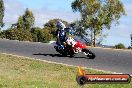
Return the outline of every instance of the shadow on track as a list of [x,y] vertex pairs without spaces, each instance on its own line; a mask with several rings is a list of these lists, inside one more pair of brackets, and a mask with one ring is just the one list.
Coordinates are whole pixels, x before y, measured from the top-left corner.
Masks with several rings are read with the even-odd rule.
[[38,56],[40,55],[45,56],[58,57],[63,57],[76,58],[82,58],[89,59],[86,57],[79,57],[75,56],[73,57],[67,56],[63,56],[60,54],[43,54],[40,53],[36,54],[32,54]]

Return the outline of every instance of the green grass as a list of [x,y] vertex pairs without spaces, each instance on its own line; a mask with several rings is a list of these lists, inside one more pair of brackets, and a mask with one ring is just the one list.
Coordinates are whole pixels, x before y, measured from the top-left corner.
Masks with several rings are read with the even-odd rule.
[[[81,87],[76,83],[76,80],[77,68],[73,67],[71,67],[60,65],[48,63],[40,61],[33,60],[24,58],[16,57],[13,56],[0,54],[0,88],[79,88]],[[132,88],[132,82],[129,84],[89,84],[85,85],[82,87],[81,88],[128,88]],[[103,72],[87,69],[87,73],[92,73],[99,74],[103,73]]]

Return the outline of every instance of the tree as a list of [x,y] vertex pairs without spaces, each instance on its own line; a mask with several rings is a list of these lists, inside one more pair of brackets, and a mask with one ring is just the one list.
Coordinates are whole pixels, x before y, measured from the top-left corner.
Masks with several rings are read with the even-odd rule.
[[25,13],[23,13],[25,14],[19,17],[17,23],[12,24],[10,28],[7,30],[1,33],[1,36],[11,40],[15,40],[26,41],[37,41],[37,37],[35,36],[38,34],[34,34],[37,32],[32,32],[31,28],[32,30],[33,28],[35,19],[33,14],[32,11],[31,11],[27,9],[26,9]]
[[0,27],[3,27],[4,26],[3,19],[4,15],[4,11],[5,9],[3,0],[0,0]]
[[96,43],[96,38],[100,33],[103,29],[109,29],[111,28],[111,24],[114,22],[118,23],[119,20],[122,15],[125,15],[125,12],[124,7],[121,1],[119,0],[75,0],[76,1],[72,2],[72,5],[71,6],[74,12],[78,12],[77,11],[81,13],[81,21],[82,25],[86,28],[84,29],[89,29],[91,32],[91,42],[94,43],[94,47]]
[[73,30],[74,34],[74,36],[75,34],[77,38],[81,38],[81,40],[84,40],[87,45],[90,45],[91,42],[88,36],[89,36],[89,33],[87,31],[89,30],[85,30],[82,24],[81,25],[81,21],[76,21],[74,22],[73,22],[70,24]]
[[[27,8],[24,15],[21,17],[19,17],[18,24],[18,26],[23,26],[25,30],[29,30],[34,26],[35,18],[32,12],[33,11],[31,11]],[[20,24],[19,25],[19,23],[20,23]]]
[[116,45],[115,44],[114,48],[119,49],[125,49],[125,45],[121,43],[120,43]]
[[25,12],[22,16],[18,16],[20,17],[18,18],[17,23],[12,24],[11,28],[16,28],[17,26],[18,29],[31,30],[33,28],[35,20],[35,18],[32,12],[33,11],[31,11],[27,8]]
[[18,19],[17,24],[16,23],[17,28],[24,28],[24,20],[22,16],[21,15]]

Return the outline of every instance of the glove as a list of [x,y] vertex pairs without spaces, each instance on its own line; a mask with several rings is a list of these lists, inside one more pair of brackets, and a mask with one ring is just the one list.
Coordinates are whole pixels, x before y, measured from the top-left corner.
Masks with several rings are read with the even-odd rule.
[[66,42],[63,42],[64,46],[66,46]]

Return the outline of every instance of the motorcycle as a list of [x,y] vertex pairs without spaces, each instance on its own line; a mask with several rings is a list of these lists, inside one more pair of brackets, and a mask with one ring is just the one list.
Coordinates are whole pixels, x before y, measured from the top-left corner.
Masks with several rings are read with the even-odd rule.
[[77,54],[81,52],[83,52],[85,56],[86,56],[91,59],[94,59],[95,58],[95,54],[93,53],[88,49],[87,50],[87,46],[79,41],[75,41],[72,37],[68,37],[65,43],[64,43],[60,45],[59,45],[56,43],[54,43],[54,47],[58,53],[59,52],[62,56],[66,56],[70,55],[70,57],[74,57],[76,53]]

